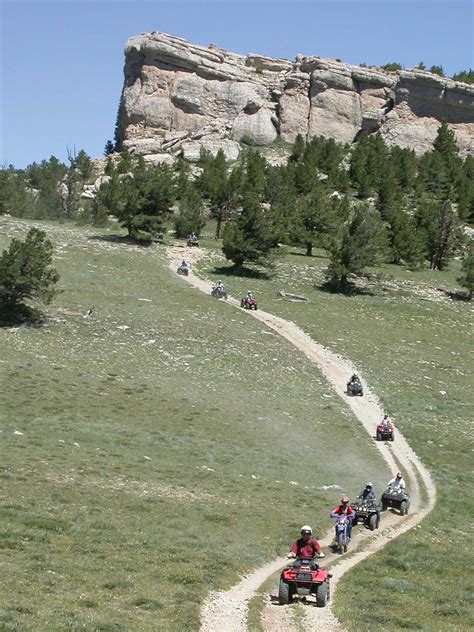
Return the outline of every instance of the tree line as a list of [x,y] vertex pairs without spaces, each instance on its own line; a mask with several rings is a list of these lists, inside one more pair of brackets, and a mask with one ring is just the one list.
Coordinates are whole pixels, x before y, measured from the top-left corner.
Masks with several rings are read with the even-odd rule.
[[[379,135],[364,136],[350,147],[319,136],[306,143],[300,135],[294,142],[288,162],[282,166],[271,166],[256,149],[245,148],[236,163],[228,164],[222,151],[215,156],[202,151],[197,170],[180,158],[172,165],[148,166],[142,158],[133,159],[127,151],[108,157],[103,182],[93,200],[80,200],[80,192],[94,171],[91,161],[84,151],[69,157],[69,166],[53,158],[17,171],[12,167],[0,170],[0,211],[24,217],[86,220],[96,225],[106,222],[109,215],[114,215],[133,240],[150,241],[172,225],[178,238],[193,232],[199,234],[209,217],[216,219],[216,238],[222,238],[222,251],[237,269],[252,265],[271,266],[280,251],[279,244],[303,247],[309,257],[315,247],[324,249],[331,260],[327,271],[328,283],[339,291],[350,291],[354,277],[363,274],[367,267],[383,261],[415,269],[427,266],[434,270],[444,270],[451,258],[468,251],[463,229],[464,222],[474,223],[474,157],[460,158],[453,132],[442,122],[432,150],[418,158],[413,151],[396,146],[388,147]],[[87,211],[79,210],[87,202]]]

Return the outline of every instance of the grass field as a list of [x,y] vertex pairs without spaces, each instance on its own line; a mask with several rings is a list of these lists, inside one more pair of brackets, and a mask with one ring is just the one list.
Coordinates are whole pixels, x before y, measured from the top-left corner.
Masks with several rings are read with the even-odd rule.
[[[61,274],[60,293],[42,326],[0,329],[0,417],[2,509],[0,535],[2,583],[0,590],[0,630],[197,630],[200,604],[209,589],[224,588],[236,582],[240,573],[285,552],[301,523],[310,521],[319,533],[329,527],[328,511],[342,491],[353,494],[368,477],[381,484],[389,474],[352,414],[332,392],[314,366],[288,344],[248,316],[196,291],[170,273],[162,247],[139,248],[117,240],[111,231],[36,223],[44,228],[55,245],[55,264]],[[7,247],[11,236],[24,236],[32,223],[2,217],[0,221],[0,248]],[[88,308],[95,305],[94,317],[83,318]]]
[[[201,270],[207,277],[225,276],[230,292],[238,295],[252,288],[260,307],[297,323],[317,341],[353,360],[420,457],[433,473],[439,494],[436,509],[424,523],[351,571],[340,583],[334,611],[350,629],[376,630],[468,630],[474,628],[472,605],[472,568],[473,564],[471,527],[473,478],[472,474],[474,387],[472,372],[473,311],[470,303],[450,299],[444,290],[456,290],[457,261],[447,273],[408,272],[391,265],[376,270],[379,277],[365,288],[366,293],[348,297],[321,291],[327,259],[320,253],[311,259],[293,250],[279,262],[273,278],[265,280],[226,276],[222,267],[227,265],[215,249],[214,254],[201,264]],[[306,295],[310,302],[303,304],[290,303],[277,298],[277,290]]]

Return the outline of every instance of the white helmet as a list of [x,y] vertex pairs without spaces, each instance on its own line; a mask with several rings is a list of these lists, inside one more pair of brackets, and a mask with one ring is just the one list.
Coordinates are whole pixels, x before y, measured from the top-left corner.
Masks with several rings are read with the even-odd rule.
[[373,485],[372,482],[368,482],[366,485],[366,487],[371,487],[372,489]]
[[306,532],[310,532],[308,533],[312,534],[312,530],[311,526],[307,525],[303,525],[301,528],[301,533]]

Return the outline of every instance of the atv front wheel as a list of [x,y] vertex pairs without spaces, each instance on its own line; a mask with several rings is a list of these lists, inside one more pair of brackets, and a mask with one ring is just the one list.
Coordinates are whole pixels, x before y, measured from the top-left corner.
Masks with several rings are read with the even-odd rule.
[[368,525],[369,523],[369,528],[372,532],[373,531],[376,529],[377,525],[377,516],[376,514],[372,514],[369,518]]
[[329,586],[327,582],[324,582],[317,586],[316,595],[316,607],[326,607],[329,597]]
[[381,433],[377,432],[377,435],[376,436],[378,441],[381,441],[382,439],[382,437]]
[[288,584],[282,580],[280,580],[279,587],[279,593],[278,597],[280,606],[281,605],[288,605],[290,602],[290,588]]
[[405,500],[401,502],[400,507],[400,515],[406,515],[408,511],[408,505],[406,501]]

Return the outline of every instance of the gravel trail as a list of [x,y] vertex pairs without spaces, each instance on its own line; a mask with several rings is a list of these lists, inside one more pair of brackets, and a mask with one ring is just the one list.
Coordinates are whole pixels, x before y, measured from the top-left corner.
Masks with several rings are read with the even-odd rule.
[[[350,552],[339,558],[331,553],[326,556],[325,563],[336,562],[332,568],[331,593],[334,597],[338,580],[352,567],[381,549],[386,543],[417,525],[433,509],[436,499],[436,489],[430,474],[398,429],[394,443],[375,442],[391,472],[402,469],[407,480],[411,498],[410,515],[402,517],[388,511],[384,513],[381,529],[375,532],[355,527]],[[245,310],[246,314],[255,318],[286,339],[317,365],[334,390],[353,411],[372,439],[375,421],[382,418],[383,409],[363,379],[364,397],[350,397],[345,394],[347,378],[354,372],[360,373],[348,360],[320,345],[295,324],[262,310],[255,311]],[[248,602],[257,592],[262,583],[286,564],[286,558],[278,558],[242,577],[239,583],[227,591],[210,592],[201,610],[201,632],[247,632]],[[292,607],[275,605],[275,593],[268,596],[261,618],[263,629],[272,632],[292,632],[295,628],[292,622]],[[309,599],[305,611],[304,629],[310,632],[343,632],[344,628],[331,611],[330,607],[316,609]],[[184,256],[191,264],[197,261],[204,253],[198,248],[169,247],[168,252],[170,260],[170,269],[174,272]],[[188,277],[181,277],[194,287],[210,295],[211,283],[195,275],[191,269]],[[332,542],[332,530],[319,541],[326,547]],[[230,296],[226,302],[231,306],[240,310],[240,301]],[[422,493],[429,499],[423,503]],[[358,550],[363,543],[363,550]]]

